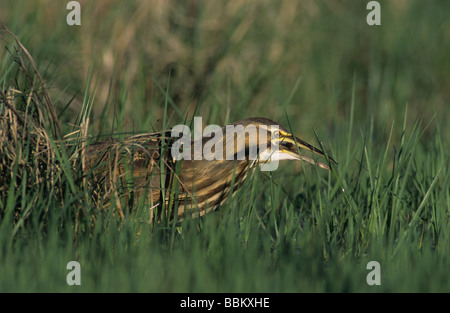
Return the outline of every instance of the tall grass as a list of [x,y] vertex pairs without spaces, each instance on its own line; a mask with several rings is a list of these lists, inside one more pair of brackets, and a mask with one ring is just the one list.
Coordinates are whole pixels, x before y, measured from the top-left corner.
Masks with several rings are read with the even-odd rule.
[[[16,161],[10,171],[0,167],[9,184],[0,186],[0,291],[36,291],[255,292],[348,291],[352,292],[449,291],[449,218],[450,196],[448,164],[448,96],[449,74],[448,3],[444,1],[426,5],[419,1],[382,2],[382,26],[376,28],[365,25],[365,3],[323,1],[308,3],[293,1],[230,1],[226,3],[195,1],[179,3],[168,1],[122,3],[82,1],[82,26],[76,28],[65,25],[65,3],[50,6],[44,1],[3,3],[0,18],[18,36],[32,56],[60,119],[63,134],[73,133],[73,143],[62,150],[50,122],[43,120],[57,166],[46,184],[28,185],[41,173]],[[267,173],[257,170],[220,210],[199,219],[186,219],[180,223],[149,223],[149,209],[143,202],[124,211],[125,219],[118,218],[115,205],[97,210],[90,191],[71,157],[87,135],[87,143],[116,134],[123,140],[127,134],[165,129],[201,115],[206,123],[222,124],[251,116],[267,116],[329,153],[340,164],[329,172],[298,163],[283,162],[277,171]],[[17,61],[20,54],[2,32],[2,43],[9,48],[0,50],[0,113],[5,113],[8,88],[21,92],[14,97],[17,109],[26,110],[34,93],[43,96],[40,81],[28,62],[25,71]],[[66,285],[66,264],[75,259],[81,264],[81,286]],[[381,264],[381,286],[368,286],[366,264],[373,260]],[[21,159],[33,160],[33,143],[21,136]]]

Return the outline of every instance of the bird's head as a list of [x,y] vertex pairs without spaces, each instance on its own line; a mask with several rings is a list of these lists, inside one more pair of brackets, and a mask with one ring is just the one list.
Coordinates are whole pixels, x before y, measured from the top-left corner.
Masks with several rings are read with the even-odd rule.
[[[324,163],[315,161],[312,157],[304,155],[305,151],[311,152],[322,157],[326,157],[324,152],[292,134],[285,128],[273,121],[265,118],[257,117],[245,119],[234,123],[228,129],[233,129],[235,133],[227,131],[227,126],[223,128],[226,133],[226,138],[235,143],[233,154],[239,156],[239,152],[245,151],[246,157],[251,156],[252,151],[256,151],[258,160],[262,162],[284,160],[300,160],[317,166],[324,169],[330,170],[330,167]],[[330,157],[327,157],[331,163],[337,164],[335,160]]]

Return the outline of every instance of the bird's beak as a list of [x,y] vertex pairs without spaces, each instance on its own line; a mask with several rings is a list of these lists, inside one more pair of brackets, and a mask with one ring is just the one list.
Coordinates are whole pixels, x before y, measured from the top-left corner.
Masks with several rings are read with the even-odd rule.
[[[279,139],[279,153],[281,157],[278,159],[291,159],[302,160],[306,162],[327,170],[330,170],[330,168],[327,164],[320,162],[315,161],[313,158],[303,155],[302,150],[307,150],[312,152],[322,157],[326,157],[324,153],[319,149],[313,146],[299,138],[287,133],[282,133],[281,131]],[[328,156],[328,159],[333,163],[337,165],[337,163],[335,160]]]

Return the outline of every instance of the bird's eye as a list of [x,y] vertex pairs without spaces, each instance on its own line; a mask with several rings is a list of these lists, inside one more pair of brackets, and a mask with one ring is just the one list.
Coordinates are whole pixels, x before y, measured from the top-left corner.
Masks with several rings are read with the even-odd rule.
[[278,131],[274,131],[272,134],[273,138],[278,139],[280,136],[280,132]]

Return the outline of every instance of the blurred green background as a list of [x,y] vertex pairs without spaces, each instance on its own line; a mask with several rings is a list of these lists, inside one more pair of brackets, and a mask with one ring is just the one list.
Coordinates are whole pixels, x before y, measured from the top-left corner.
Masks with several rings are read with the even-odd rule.
[[[165,98],[169,95],[168,126],[202,115],[204,123],[223,124],[252,116],[265,116],[288,128],[285,110],[295,134],[317,146],[315,132],[331,155],[344,167],[348,183],[353,177],[356,213],[335,199],[325,200],[320,192],[335,195],[338,184],[315,184],[315,180],[326,181],[321,173],[305,181],[299,164],[289,166],[272,177],[301,205],[291,206],[280,192],[268,199],[264,191],[249,187],[261,200],[258,204],[270,206],[279,201],[278,210],[286,213],[279,219],[285,230],[270,218],[263,230],[254,214],[242,221],[242,207],[248,197],[240,196],[231,205],[232,218],[216,214],[201,221],[202,231],[198,232],[192,221],[183,223],[182,235],[173,232],[170,240],[152,235],[133,247],[137,225],[130,221],[118,228],[102,225],[107,234],[99,232],[73,244],[70,229],[47,240],[32,236],[1,256],[3,271],[2,290],[72,290],[65,285],[65,264],[75,256],[91,266],[82,285],[89,291],[443,291],[449,291],[448,267],[449,183],[448,177],[450,74],[450,2],[410,0],[381,1],[381,26],[370,26],[366,23],[367,1],[230,0],[226,1],[175,0],[129,1],[109,0],[81,1],[81,26],[67,26],[67,1],[32,0],[3,0],[0,5],[0,18],[24,43],[47,82],[51,96],[66,132],[81,111],[86,95],[94,97],[89,135],[107,135],[118,131],[133,132],[159,130],[163,124]],[[389,225],[390,219],[383,221],[379,212],[388,212],[395,201],[382,198],[396,180],[400,181],[405,211],[399,211],[399,226],[394,230],[373,230],[374,218],[380,217],[379,225]],[[380,289],[370,289],[365,282],[365,263],[376,256],[389,264]],[[399,151],[410,153],[412,170],[396,171]],[[403,231],[409,234],[410,228],[414,231],[392,261]],[[423,228],[409,226],[418,206]],[[380,211],[368,212],[366,207],[378,195]],[[37,263],[34,268],[25,261],[29,245]],[[404,146],[405,136],[413,133],[414,148]],[[349,229],[346,220],[350,215],[361,230]],[[372,166],[382,183],[374,188]],[[258,176],[266,186],[275,186],[271,179]],[[322,217],[322,211],[328,204],[332,209]],[[0,59],[6,59],[7,51],[1,48]],[[259,238],[247,246],[252,233]],[[205,261],[207,266],[199,266],[199,260]],[[423,132],[419,137],[414,125]],[[359,179],[359,174],[367,176],[367,180]],[[342,226],[342,232],[332,232]]]
[[[309,137],[313,126],[323,136],[333,141],[337,129],[348,126],[353,80],[356,84],[355,131],[370,124],[383,141],[393,120],[400,129],[405,107],[408,103],[410,126],[420,116],[426,124],[435,114],[444,128],[448,117],[450,61],[448,57],[450,24],[448,17],[449,1],[380,1],[382,26],[370,26],[366,24],[367,1],[145,1],[80,1],[82,26],[67,26],[67,1],[3,1],[0,17],[12,31],[18,34],[34,57],[51,85],[57,107],[64,107],[73,95],[78,95],[69,110],[73,113],[79,113],[90,71],[95,89],[94,122],[106,106],[111,115],[114,108],[124,109],[124,130],[148,130],[161,120],[169,72],[171,76],[169,93],[174,105],[170,107],[173,124],[192,116],[195,105],[200,104],[198,114],[207,122],[220,124],[257,115],[270,117],[282,124],[286,122],[280,106],[284,105],[297,131]],[[73,114],[67,114],[65,119],[69,121]]]

